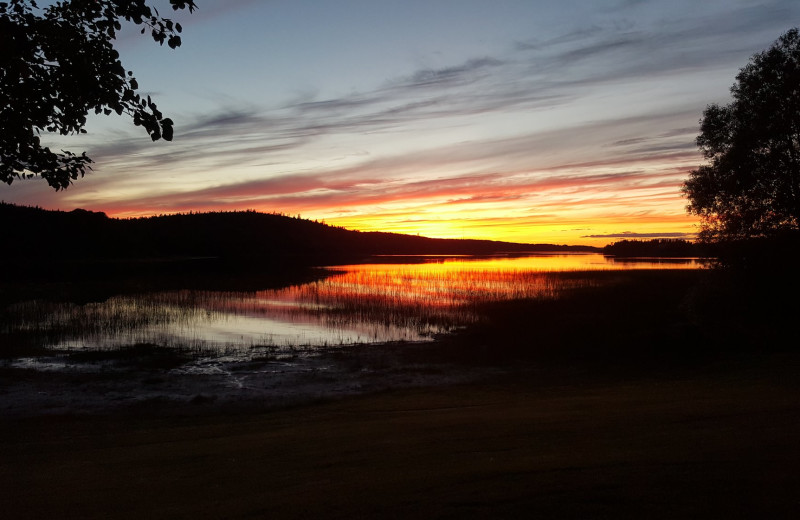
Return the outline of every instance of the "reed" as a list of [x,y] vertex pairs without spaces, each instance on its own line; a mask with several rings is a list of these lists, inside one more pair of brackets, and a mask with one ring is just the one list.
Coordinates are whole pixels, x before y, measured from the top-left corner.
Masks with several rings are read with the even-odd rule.
[[486,320],[484,309],[489,303],[519,300],[554,300],[565,291],[607,283],[615,276],[610,271],[549,271],[500,262],[462,262],[449,263],[346,266],[329,277],[283,288],[253,291],[176,290],[119,295],[103,301],[80,304],[36,299],[10,305],[0,313],[0,341],[46,348],[56,352],[119,349],[139,344],[250,356],[274,356],[278,350],[393,341],[425,341]]

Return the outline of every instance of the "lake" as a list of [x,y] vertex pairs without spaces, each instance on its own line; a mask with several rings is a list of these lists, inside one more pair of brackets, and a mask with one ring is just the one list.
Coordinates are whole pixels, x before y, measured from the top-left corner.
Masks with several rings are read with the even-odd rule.
[[588,273],[601,270],[654,269],[697,269],[704,265],[699,259],[647,259],[621,261],[598,254],[539,254],[513,257],[409,257],[387,256],[374,258],[372,263],[329,267],[314,281],[268,290],[168,290],[116,295],[97,302],[80,303],[38,300],[17,302],[4,310],[0,331],[0,344],[25,344],[57,352],[117,349],[131,345],[146,344],[244,358],[325,347],[392,342],[423,342],[480,320],[480,304],[511,299],[556,298],[564,289],[600,283]]

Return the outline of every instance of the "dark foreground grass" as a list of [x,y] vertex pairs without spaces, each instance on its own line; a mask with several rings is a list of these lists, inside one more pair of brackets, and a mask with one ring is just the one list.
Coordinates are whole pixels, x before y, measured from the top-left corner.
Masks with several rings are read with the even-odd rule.
[[695,518],[796,518],[799,512],[800,414],[795,358],[783,357],[751,367],[740,365],[710,372],[619,380],[528,372],[471,385],[390,392],[263,414],[161,418],[136,416],[38,418],[2,425],[0,438],[0,494],[5,518]]
[[800,513],[800,449],[796,446],[800,433],[800,354],[767,343],[772,337],[755,334],[736,344],[712,332],[718,323],[693,313],[699,303],[718,298],[698,286],[695,275],[637,274],[627,275],[602,289],[582,289],[558,302],[510,303],[488,308],[492,319],[428,353],[429,359],[451,359],[503,366],[503,376],[465,385],[392,391],[264,413],[151,415],[146,412],[87,417],[40,417],[6,420],[0,425],[0,499],[5,517],[14,518],[797,518]]

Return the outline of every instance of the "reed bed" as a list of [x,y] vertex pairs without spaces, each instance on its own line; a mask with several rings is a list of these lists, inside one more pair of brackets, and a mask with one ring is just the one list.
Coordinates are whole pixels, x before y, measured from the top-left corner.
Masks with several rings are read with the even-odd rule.
[[[343,269],[330,277],[281,289],[254,291],[223,291],[179,290],[115,296],[104,301],[82,304],[34,300],[13,304],[0,314],[0,337],[61,351],[112,349],[138,344],[205,350],[213,348],[221,352],[241,352],[391,341],[423,341],[484,320],[480,309],[487,303],[512,300],[555,299],[563,290],[596,285],[607,279],[591,273],[560,273],[461,262],[456,265],[429,264],[415,265],[392,264]],[[290,327],[291,333],[280,333],[281,327]]]

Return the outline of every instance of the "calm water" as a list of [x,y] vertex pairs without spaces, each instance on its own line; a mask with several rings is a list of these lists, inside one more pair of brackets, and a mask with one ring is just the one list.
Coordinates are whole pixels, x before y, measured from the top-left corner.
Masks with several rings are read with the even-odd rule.
[[82,304],[29,301],[15,304],[6,310],[6,323],[0,323],[0,336],[61,351],[89,349],[111,349],[142,343],[197,349],[241,356],[259,355],[263,351],[396,341],[424,341],[480,319],[475,306],[485,302],[521,298],[554,298],[565,288],[593,283],[589,278],[556,276],[555,272],[642,269],[697,269],[702,264],[694,259],[615,262],[598,254],[560,254],[505,258],[423,258],[384,257],[376,263],[333,267],[328,278],[280,289],[235,292],[184,290],[114,296],[102,302]]

